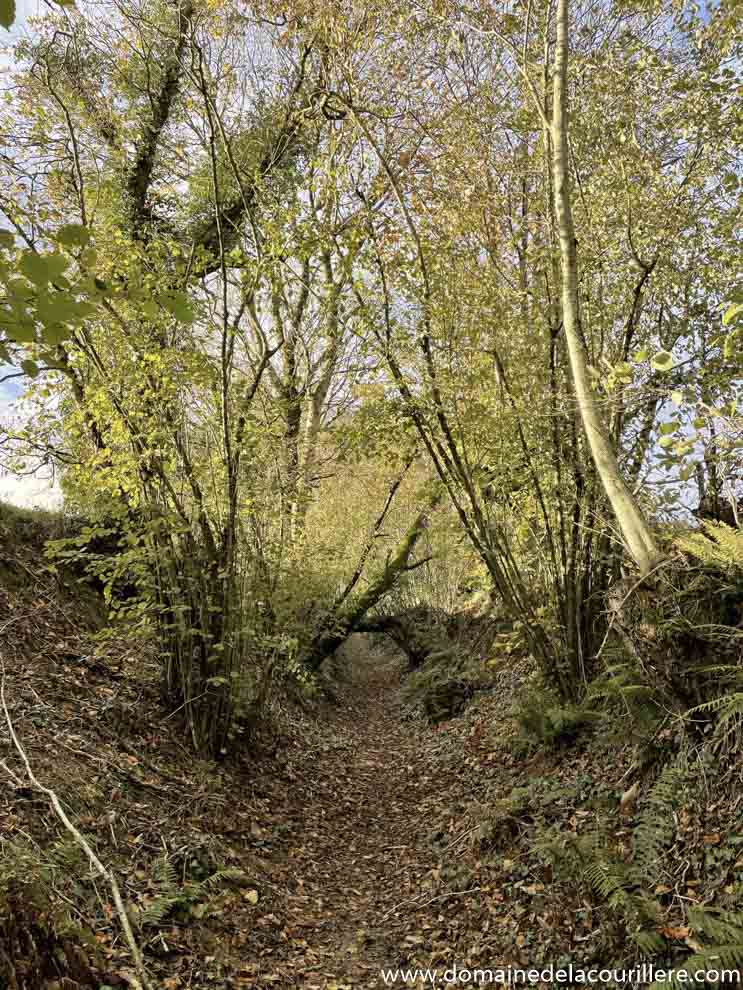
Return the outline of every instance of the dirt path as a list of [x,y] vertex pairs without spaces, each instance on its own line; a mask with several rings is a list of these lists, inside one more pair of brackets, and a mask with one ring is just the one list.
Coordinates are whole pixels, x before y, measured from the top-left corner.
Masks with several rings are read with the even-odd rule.
[[[295,705],[279,698],[274,737],[270,731],[220,764],[195,758],[182,739],[182,728],[162,716],[158,658],[145,655],[138,667],[113,655],[99,662],[70,622],[34,603],[26,606],[33,617],[6,664],[11,712],[37,774],[74,813],[76,824],[94,841],[119,881],[138,925],[137,932],[154,984],[165,990],[267,990],[274,987],[313,990],[368,990],[386,985],[380,971],[454,959],[461,935],[471,936],[462,911],[487,910],[491,899],[458,895],[469,887],[485,888],[475,875],[463,881],[464,858],[445,850],[467,830],[460,806],[474,791],[466,775],[473,724],[465,715],[436,732],[418,719],[404,720],[399,697],[401,673],[395,659],[360,653],[338,704]],[[74,944],[96,944],[74,971],[77,986],[131,986],[131,960],[113,908],[90,883],[86,867],[66,867],[56,874],[51,904],[61,898],[81,925]],[[61,828],[45,801],[34,801],[24,787],[0,787],[0,832],[17,840],[23,853],[23,884],[40,868],[39,849],[55,864]],[[12,968],[3,970],[3,935],[0,930],[0,975],[25,967],[46,967],[49,988],[60,983],[59,945],[72,945],[67,927],[46,937],[41,952],[32,940],[20,952],[12,945]]]
[[288,892],[283,946],[270,950],[263,962],[256,986],[277,985],[311,988],[371,988],[384,985],[379,970],[408,963],[407,950],[422,941],[405,923],[415,923],[407,906],[415,899],[425,900],[436,858],[426,843],[427,826],[423,807],[431,799],[432,772],[418,727],[401,719],[397,697],[399,673],[389,665],[371,674],[357,673],[348,698],[331,716],[324,753],[315,753],[311,762],[299,767],[291,800],[292,840],[272,879]]

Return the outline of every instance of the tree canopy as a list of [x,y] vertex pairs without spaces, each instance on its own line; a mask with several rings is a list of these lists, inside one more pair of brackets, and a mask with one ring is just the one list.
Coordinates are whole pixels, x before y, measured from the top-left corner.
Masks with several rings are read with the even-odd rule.
[[[183,705],[196,748],[216,751],[225,745],[236,707],[259,691],[267,656],[311,670],[363,620],[409,592],[413,599],[481,581],[505,615],[519,623],[544,676],[568,699],[583,691],[606,631],[606,595],[627,568],[646,579],[670,558],[669,533],[695,503],[715,518],[738,517],[740,349],[740,41],[732,2],[705,9],[674,1],[492,5],[455,1],[407,4],[224,3],[219,0],[119,0],[50,7],[19,43],[0,118],[5,146],[0,196],[1,357],[32,378],[33,421],[2,439],[9,463],[44,458],[58,465],[67,503],[91,520],[87,539],[114,534],[122,550],[109,581],[113,606],[157,630],[163,644],[165,693]],[[123,603],[112,589],[126,571],[139,592]],[[85,539],[58,551],[81,554]]]

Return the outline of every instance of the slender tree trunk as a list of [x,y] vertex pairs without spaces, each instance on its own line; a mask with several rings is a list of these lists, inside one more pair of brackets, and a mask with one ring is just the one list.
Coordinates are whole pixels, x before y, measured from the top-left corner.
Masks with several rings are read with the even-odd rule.
[[587,356],[579,322],[577,283],[577,250],[571,202],[570,178],[568,160],[567,107],[568,35],[569,0],[558,0],[554,68],[552,125],[552,169],[561,258],[561,291],[564,331],[577,402],[588,445],[599,476],[616,517],[622,535],[642,574],[646,574],[663,558],[649,526],[621,473],[608,428],[602,416],[589,380]]

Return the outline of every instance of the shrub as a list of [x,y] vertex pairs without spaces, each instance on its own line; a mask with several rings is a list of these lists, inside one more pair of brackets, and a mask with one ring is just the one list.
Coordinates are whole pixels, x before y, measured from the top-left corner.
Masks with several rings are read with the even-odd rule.
[[478,660],[468,661],[464,654],[453,648],[430,654],[423,666],[408,675],[402,691],[403,701],[422,712],[431,723],[436,724],[461,713],[477,688],[481,686],[481,666]]
[[67,977],[83,990],[93,990],[101,985],[103,964],[93,932],[72,918],[68,904],[57,895],[57,885],[63,883],[71,889],[67,893],[76,894],[75,873],[82,868],[81,853],[75,843],[64,841],[44,850],[43,860],[36,848],[25,842],[10,842],[5,845],[0,860],[0,985],[9,990],[43,990],[52,980]]
[[601,718],[600,714],[590,709],[587,704],[581,705],[577,704],[569,705],[561,703],[553,693],[538,686],[525,688],[514,710],[514,716],[519,727],[521,740],[528,745],[537,745],[555,747],[573,742],[582,732],[596,724]]

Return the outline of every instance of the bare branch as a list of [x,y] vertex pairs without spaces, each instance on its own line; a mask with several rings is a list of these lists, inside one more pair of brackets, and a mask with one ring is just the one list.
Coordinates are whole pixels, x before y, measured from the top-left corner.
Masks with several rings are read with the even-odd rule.
[[[0,700],[6,724],[14,747],[22,761],[29,780],[34,788],[46,796],[59,820],[85,854],[97,875],[107,883],[111,891],[123,933],[130,950],[140,982],[141,990],[154,990],[154,986],[147,972],[140,948],[135,939],[116,877],[101,861],[88,842],[67,815],[55,791],[41,783],[36,777],[27,755],[17,735],[9,710],[5,693],[6,675],[4,657],[0,653]],[[15,618],[0,626],[0,633],[4,632]],[[13,772],[7,770],[14,779],[19,780]]]

